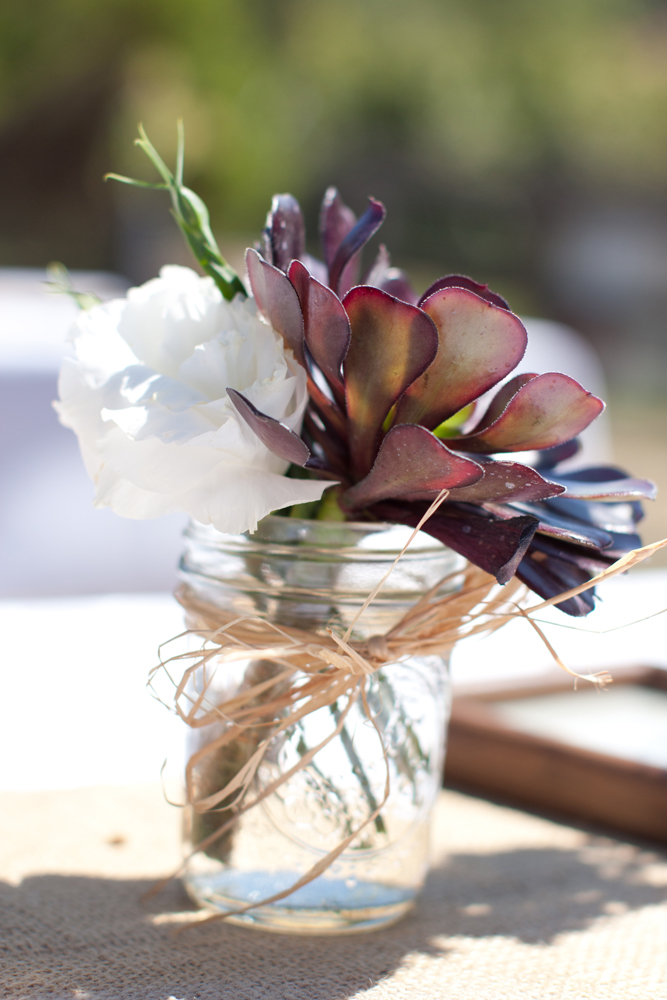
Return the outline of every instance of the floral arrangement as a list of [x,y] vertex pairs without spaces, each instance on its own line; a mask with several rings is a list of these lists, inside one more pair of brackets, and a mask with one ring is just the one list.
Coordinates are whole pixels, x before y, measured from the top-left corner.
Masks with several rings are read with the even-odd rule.
[[[667,543],[639,548],[640,499],[654,497],[654,485],[609,466],[564,471],[558,466],[578,452],[577,438],[605,405],[567,374],[514,373],[526,350],[527,331],[502,297],[468,277],[448,274],[419,296],[383,246],[364,274],[361,250],[383,223],[385,208],[373,198],[358,220],[334,188],[326,192],[320,215],[321,261],[307,253],[301,209],[291,195],[275,196],[260,240],[246,255],[248,287],[222,257],[212,233],[205,204],[183,184],[183,138],[180,130],[176,171],[170,171],[142,130],[138,142],[162,177],[157,185],[109,174],[121,182],[168,191],[174,216],[205,275],[172,265],[122,300],[97,305],[68,288],[82,307],[74,329],[75,358],[64,361],[60,382],[59,418],[76,432],[97,493],[95,502],[127,517],[148,518],[180,510],[230,536],[253,531],[270,512],[323,521],[390,522],[425,531],[467,559],[467,563],[423,594],[385,634],[364,636],[354,628],[392,569],[374,587],[344,632],[332,622],[305,625],[215,605],[184,583],[177,596],[185,608],[189,629],[205,641],[158,664],[150,678],[166,677],[175,690],[172,708],[193,731],[210,732],[186,762],[185,781],[194,854],[226,865],[242,817],[299,773],[344,816],[339,841],[290,884],[209,918],[235,917],[286,898],[324,873],[347,848],[363,850],[362,830],[387,836],[383,814],[391,795],[391,770],[413,779],[432,763],[414,740],[391,761],[385,738],[392,681],[383,668],[414,657],[443,657],[462,636],[492,631],[513,618],[555,604],[571,616],[585,615],[593,608],[593,582],[625,570]],[[338,738],[368,813],[359,820],[347,813],[344,790],[319,770],[313,759]],[[347,727],[355,712],[377,732],[387,776],[374,794]],[[296,736],[294,765],[262,782],[261,771]],[[242,685],[216,692],[210,677],[245,663]],[[517,604],[523,584],[544,600],[526,611]],[[313,727],[318,743],[305,742],[304,718],[322,709]],[[411,721],[396,711],[407,734]],[[580,675],[600,684],[599,675]]]
[[[642,515],[638,500],[655,496],[654,485],[609,466],[559,472],[559,464],[578,452],[577,437],[602,410],[604,403],[564,373],[522,373],[504,381],[519,365],[527,344],[526,329],[501,296],[461,274],[444,276],[418,296],[404,272],[392,266],[384,245],[362,278],[361,250],[382,224],[386,209],[373,198],[359,219],[332,188],[325,195],[319,219],[323,261],[306,253],[303,217],[291,195],[275,196],[259,243],[246,254],[249,290],[220,254],[203,201],[183,184],[183,139],[180,131],[176,172],[172,174],[143,132],[137,142],[160,172],[161,183],[151,184],[109,174],[122,182],[169,191],[174,216],[206,277],[173,265],[123,299],[99,305],[80,314],[74,336],[77,358],[64,363],[60,384],[59,417],[79,435],[83,456],[96,488],[96,503],[127,517],[147,518],[179,510],[226,533],[253,531],[260,519],[274,510],[323,519],[379,520],[417,526],[436,497],[445,497],[422,528],[505,585],[514,575],[545,600],[576,588],[640,544],[635,525]],[[591,589],[558,603],[570,615],[585,615],[594,607]],[[485,408],[479,401],[502,382]]]

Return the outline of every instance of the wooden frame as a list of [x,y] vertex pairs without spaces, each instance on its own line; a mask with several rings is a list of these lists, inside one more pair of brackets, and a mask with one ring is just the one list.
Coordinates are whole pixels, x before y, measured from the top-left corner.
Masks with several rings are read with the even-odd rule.
[[[509,803],[591,823],[614,830],[667,843],[667,770],[579,748],[550,739],[527,734],[507,726],[492,709],[497,701],[572,690],[573,679],[560,673],[536,680],[521,680],[494,686],[455,689],[445,769],[446,786],[503,799]],[[614,670],[614,684],[633,684],[667,691],[667,671],[644,666]]]

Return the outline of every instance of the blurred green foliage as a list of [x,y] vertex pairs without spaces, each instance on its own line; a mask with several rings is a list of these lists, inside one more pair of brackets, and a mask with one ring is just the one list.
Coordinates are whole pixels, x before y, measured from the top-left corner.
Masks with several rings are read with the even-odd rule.
[[[0,154],[9,156],[10,167],[0,167],[0,206],[6,225],[0,248],[3,263],[34,264],[70,253],[68,264],[115,265],[113,192],[100,190],[104,170],[150,176],[132,142],[139,120],[167,160],[175,149],[175,121],[181,115],[186,125],[186,182],[206,198],[216,230],[256,233],[275,190],[291,190],[305,205],[312,235],[321,190],[333,181],[357,210],[368,192],[386,201],[390,213],[383,235],[397,257],[437,271],[446,266],[529,285],[541,232],[567,203],[630,191],[632,197],[662,198],[667,170],[667,12],[665,4],[643,0],[404,0],[35,0],[0,4]],[[44,232],[28,240],[22,232],[42,225]],[[77,218],[76,198],[88,205]],[[52,207],[57,196],[64,206],[59,215]],[[37,157],[42,173],[30,173]],[[59,134],[79,137],[58,143]],[[36,186],[48,192],[40,203]],[[31,183],[32,200],[21,191]]]

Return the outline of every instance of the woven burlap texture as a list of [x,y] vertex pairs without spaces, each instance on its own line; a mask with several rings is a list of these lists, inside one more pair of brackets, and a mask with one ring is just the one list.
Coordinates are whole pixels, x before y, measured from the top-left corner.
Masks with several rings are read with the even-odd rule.
[[166,805],[158,786],[0,794],[1,859],[0,866],[0,997],[36,1000],[350,1000],[603,1000],[665,1000],[667,996],[667,857],[647,847],[633,846],[451,792],[443,792],[436,813],[434,866],[416,910],[398,926],[373,934],[330,938],[284,937],[218,924],[172,933],[195,916],[178,883],[145,904],[140,895],[179,861],[178,811]]

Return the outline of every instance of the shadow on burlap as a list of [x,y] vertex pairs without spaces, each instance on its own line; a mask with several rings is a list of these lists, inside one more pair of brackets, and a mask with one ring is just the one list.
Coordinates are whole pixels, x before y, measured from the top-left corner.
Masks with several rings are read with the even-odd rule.
[[[667,933],[667,912],[661,905],[666,893],[661,883],[667,866],[660,855],[608,839],[580,834],[577,848],[524,847],[487,853],[456,853],[432,872],[415,912],[397,926],[375,934],[329,938],[287,937],[218,924],[172,933],[190,919],[191,905],[177,882],[145,904],[140,897],[152,884],[150,880],[43,874],[26,877],[19,885],[0,884],[1,997],[60,1000],[342,1000],[350,998],[464,998],[474,1000],[533,997],[653,1000],[667,996],[663,989],[665,966],[660,930]],[[486,803],[491,821],[496,807]]]

